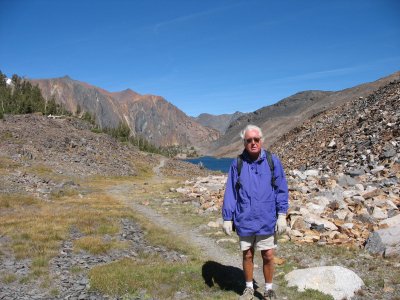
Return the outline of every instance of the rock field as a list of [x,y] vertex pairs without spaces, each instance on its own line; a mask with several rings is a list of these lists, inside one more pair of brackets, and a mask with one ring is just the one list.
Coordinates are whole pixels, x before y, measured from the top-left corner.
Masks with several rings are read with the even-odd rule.
[[[389,256],[400,254],[400,213],[400,82],[393,82],[365,98],[357,99],[345,105],[318,115],[281,139],[273,148],[285,166],[290,193],[290,208],[288,214],[288,237],[292,240],[302,243],[335,244],[349,244],[360,248],[366,246],[371,252]],[[226,176],[211,176],[186,181],[185,185],[176,190],[194,199],[203,211],[220,211],[223,199]],[[383,237],[390,226],[391,239],[386,245],[382,244],[387,239],[375,237],[377,233]]]

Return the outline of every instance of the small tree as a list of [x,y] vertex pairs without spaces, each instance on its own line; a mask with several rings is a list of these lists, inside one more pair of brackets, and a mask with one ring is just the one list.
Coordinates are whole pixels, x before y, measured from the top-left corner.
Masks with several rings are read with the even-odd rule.
[[77,103],[76,114],[78,117],[80,115],[82,110],[81,111],[81,106],[78,104]]

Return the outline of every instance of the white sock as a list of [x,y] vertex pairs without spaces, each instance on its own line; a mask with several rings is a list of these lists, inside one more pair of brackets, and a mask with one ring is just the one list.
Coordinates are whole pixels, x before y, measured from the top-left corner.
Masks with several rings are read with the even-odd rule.
[[248,287],[252,289],[254,289],[253,286],[253,281],[249,282],[246,282],[246,289]]
[[271,283],[265,283],[265,290],[267,291],[272,289],[273,284]]

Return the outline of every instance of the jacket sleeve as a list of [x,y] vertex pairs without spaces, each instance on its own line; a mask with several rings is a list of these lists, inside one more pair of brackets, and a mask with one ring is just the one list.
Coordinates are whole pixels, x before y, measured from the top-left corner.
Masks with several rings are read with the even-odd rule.
[[235,186],[237,179],[237,171],[236,160],[234,160],[231,165],[229,171],[227,180],[226,185],[224,197],[222,209],[222,216],[224,221],[229,221],[233,220],[233,217],[236,205],[236,200],[237,195],[236,191]]
[[282,165],[280,161],[277,157],[275,157],[274,162],[274,170],[276,181],[275,179],[276,189],[276,204],[277,214],[286,214],[288,210],[289,203],[288,202],[288,188],[285,173]]

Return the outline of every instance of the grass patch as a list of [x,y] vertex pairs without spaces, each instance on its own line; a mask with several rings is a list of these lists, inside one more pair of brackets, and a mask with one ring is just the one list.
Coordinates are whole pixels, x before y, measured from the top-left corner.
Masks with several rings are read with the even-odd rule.
[[152,177],[154,175],[152,170],[152,166],[149,166],[149,164],[141,161],[142,160],[138,160],[134,162],[135,169],[138,173],[138,177],[142,178],[143,179],[148,179]]
[[0,196],[0,208],[19,208],[23,206],[38,204],[40,203],[40,200],[32,196],[25,195],[7,194],[3,194],[1,195]]
[[8,131],[3,132],[0,136],[0,141],[6,142],[5,141],[13,139],[13,135],[12,132]]
[[286,286],[285,296],[286,294],[287,299],[304,300],[310,300],[308,299],[317,300],[332,300],[334,299],[331,295],[324,294],[316,290],[311,289],[307,289],[303,292],[300,292],[294,287],[287,288]]
[[79,191],[75,188],[74,188],[68,187],[70,188],[56,189],[51,191],[50,196],[52,200],[57,200],[63,197],[75,197],[79,195]]
[[70,272],[74,274],[80,273],[84,271],[85,270],[81,267],[77,266],[73,266],[70,268]]
[[395,272],[392,274],[391,281],[392,283],[396,285],[400,285],[400,272]]
[[118,233],[120,228],[119,227],[117,223],[116,225],[115,220],[113,223],[113,220],[110,220],[110,223],[106,223],[100,224],[99,225],[97,228],[97,234],[104,235],[109,234],[116,234]]
[[79,239],[74,242],[74,246],[78,249],[81,249],[86,251],[92,254],[96,255],[100,254],[104,254],[108,252],[113,249],[119,249],[126,248],[128,245],[125,243],[112,240],[111,241],[107,241],[100,236],[86,236],[88,237],[83,237]]
[[40,268],[47,267],[48,265],[48,260],[47,258],[43,256],[39,256],[39,257],[34,258],[32,262],[32,267],[36,268]]
[[0,171],[7,171],[9,169],[14,169],[20,166],[21,165],[15,162],[9,158],[8,157],[0,156]]
[[54,297],[58,296],[60,293],[58,289],[56,288],[52,288],[50,291],[50,295]]
[[2,278],[2,282],[5,284],[9,284],[17,280],[17,276],[15,274],[7,273],[5,274],[3,274]]
[[154,256],[144,262],[125,259],[92,269],[89,274],[91,286],[94,289],[115,296],[123,296],[129,295],[133,297],[142,295],[141,299],[148,297],[154,297],[158,299],[172,299],[177,292],[190,295],[190,299],[236,299],[237,295],[232,292],[224,292],[212,290],[206,285],[202,276],[202,265],[199,261],[186,263],[167,263],[158,257]]
[[21,278],[20,277],[19,283],[22,284],[26,284],[30,282],[31,281],[31,277],[29,276],[25,276]]
[[31,167],[30,168],[30,172],[36,175],[41,177],[44,176],[53,176],[54,174],[53,170],[49,167],[45,165],[41,164],[37,164]]
[[[17,259],[31,258],[37,262],[37,268],[34,270],[35,274],[43,274],[43,269],[48,268],[39,262],[44,260],[48,261],[58,253],[61,242],[67,238],[71,227],[76,227],[87,235],[110,234],[117,234],[120,229],[119,224],[120,218],[132,217],[132,211],[128,210],[116,200],[102,194],[93,193],[83,197],[62,196],[56,201],[45,202],[32,197],[16,195],[0,195],[0,208],[18,208],[0,216],[0,235],[11,237],[11,241],[8,246],[12,249]],[[116,243],[104,244],[111,249],[120,247],[123,245]]]

